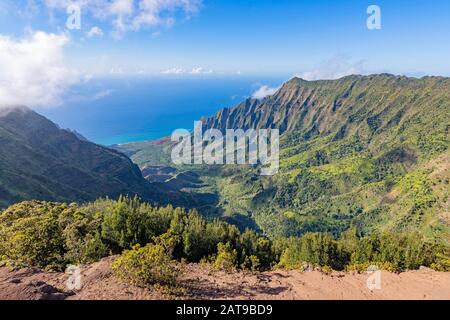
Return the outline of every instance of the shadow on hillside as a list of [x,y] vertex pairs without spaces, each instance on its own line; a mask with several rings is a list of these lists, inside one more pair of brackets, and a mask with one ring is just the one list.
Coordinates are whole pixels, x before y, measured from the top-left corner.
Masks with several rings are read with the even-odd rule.
[[256,295],[271,295],[275,296],[280,294],[289,289],[287,286],[281,286],[269,287],[264,282],[257,284],[249,284],[245,282],[225,282],[220,284],[204,279],[188,280],[184,281],[183,286],[189,290],[191,298],[196,299],[229,299],[244,298],[251,299],[256,297]]

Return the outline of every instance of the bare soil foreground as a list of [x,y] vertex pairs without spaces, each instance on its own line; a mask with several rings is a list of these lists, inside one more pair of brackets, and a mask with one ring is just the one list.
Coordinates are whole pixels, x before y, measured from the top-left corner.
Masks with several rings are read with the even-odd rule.
[[[303,272],[295,271],[277,271],[253,274],[240,272],[231,274],[221,273],[211,273],[207,265],[192,265],[187,266],[181,283],[186,289],[184,294],[175,298],[180,299],[269,299],[297,300],[310,299],[442,299],[450,300],[450,273],[442,273],[424,269],[397,274],[385,272],[381,273],[381,289],[368,290],[366,283],[369,274],[344,273],[334,272],[330,274],[326,274],[319,271]],[[66,282],[69,276],[63,273],[47,272],[35,269],[24,269],[12,271],[6,268],[0,268],[0,300],[51,299],[112,300],[125,299],[173,299],[174,297],[157,290],[141,288],[125,284],[116,279],[111,270],[112,257],[97,263],[82,268],[82,289],[77,292],[69,291],[66,286]]]

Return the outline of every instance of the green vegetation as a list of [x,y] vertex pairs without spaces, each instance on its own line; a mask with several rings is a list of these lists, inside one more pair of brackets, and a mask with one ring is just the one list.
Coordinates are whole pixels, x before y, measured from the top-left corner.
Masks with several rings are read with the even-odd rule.
[[[203,216],[223,217],[242,231],[248,227],[262,232],[272,238],[279,237],[301,236],[309,232],[325,232],[337,237],[353,225],[357,227],[359,233],[369,235],[376,232],[420,233],[430,240],[436,239],[450,243],[450,222],[448,218],[448,205],[450,173],[448,169],[450,115],[450,79],[440,77],[426,77],[419,79],[382,74],[367,76],[351,76],[329,81],[306,81],[295,78],[284,84],[278,93],[261,101],[249,99],[233,108],[221,111],[205,120],[205,127],[223,130],[233,128],[280,128],[280,173],[273,177],[260,177],[257,168],[246,166],[227,166],[210,171],[203,166],[178,167],[178,171],[189,170],[198,174],[203,185],[187,190],[193,194],[211,193],[217,196],[217,202],[196,206]],[[120,147],[142,168],[150,164],[156,166],[167,165],[171,143],[141,142]]]
[[217,255],[212,265],[212,269],[218,271],[220,270],[230,272],[234,271],[236,266],[237,257],[237,253],[236,249],[233,249],[229,242],[226,244],[220,243],[218,245],[218,250]]
[[65,255],[66,251],[63,230],[59,222],[61,214],[69,207],[63,204],[53,204],[41,202],[32,202],[28,203],[21,203],[3,212],[0,216],[0,255],[3,260],[7,259],[12,261],[21,265],[28,265],[40,267],[57,267],[65,264]]
[[132,250],[127,250],[114,262],[112,267],[116,275],[121,279],[137,286],[146,286],[159,285],[172,287],[176,286],[181,269],[180,264],[173,260],[172,258],[163,246],[159,244],[150,244],[142,248],[138,245],[133,246]]
[[[135,198],[122,197],[117,201],[103,199],[84,205],[53,203],[35,201],[19,203],[3,211],[0,215],[0,256],[3,261],[10,262],[14,265],[24,265],[60,269],[69,264],[91,263],[109,255],[119,254],[126,250],[133,249],[127,254],[131,261],[135,254],[140,255],[149,254],[160,247],[164,248],[167,255],[177,260],[185,260],[189,262],[199,262],[205,258],[212,258],[216,256],[219,244],[231,245],[237,252],[236,265],[246,264],[250,267],[255,267],[249,261],[258,261],[258,268],[266,269],[271,267],[272,260],[269,240],[249,230],[242,234],[235,226],[216,220],[208,222],[194,210],[188,212],[179,208],[168,207],[156,208]],[[143,248],[135,247],[136,245],[145,246],[149,244],[157,247]]]
[[414,207],[417,209],[428,208],[432,205],[435,200],[432,190],[432,181],[428,175],[423,171],[419,170],[410,173],[404,176],[399,182],[399,186],[404,193],[409,193],[414,203]]
[[414,270],[422,266],[431,266],[439,270],[445,269],[446,261],[444,255],[449,253],[449,248],[433,243],[424,241],[420,234],[396,234],[384,233],[360,238],[356,236],[356,229],[352,228],[345,232],[341,239],[335,240],[330,234],[309,233],[300,238],[292,238],[285,240],[285,249],[280,258],[279,266],[291,269],[305,268],[305,264],[323,267],[329,267],[335,270],[351,270],[366,271],[369,266],[374,265],[381,269],[391,271]]
[[339,239],[328,233],[307,233],[301,237],[277,238],[271,240],[250,230],[242,233],[234,226],[218,220],[207,221],[194,210],[189,212],[173,207],[156,208],[135,198],[122,197],[117,201],[103,199],[84,205],[38,202],[25,202],[12,206],[0,214],[0,255],[2,262],[14,267],[31,266],[52,269],[62,269],[68,264],[91,263],[109,255],[122,254],[114,263],[113,268],[119,278],[141,286],[159,285],[172,286],[176,284],[184,262],[212,261],[212,270],[231,271],[238,268],[252,271],[267,270],[276,267],[291,269],[304,269],[307,265],[339,270],[360,270],[368,265],[377,265],[390,270],[401,270],[416,269],[423,265],[440,270],[449,270],[450,247],[441,243],[428,241],[418,233],[410,234],[381,233],[360,237],[354,227],[342,233]]
[[[0,119],[1,156],[0,181],[0,207],[26,199],[85,202],[106,195],[117,198],[119,194],[140,194],[144,200],[159,203],[160,207],[140,201],[136,198],[122,197],[117,201],[105,199],[85,204],[69,204],[32,201],[14,205],[0,213],[0,259],[12,266],[28,265],[59,270],[68,264],[89,263],[110,255],[121,255],[113,266],[119,278],[144,286],[159,284],[171,286],[176,282],[184,262],[210,261],[214,270],[268,270],[275,267],[297,269],[312,268],[365,271],[371,265],[393,271],[431,267],[437,270],[450,270],[450,220],[448,214],[448,200],[450,196],[449,146],[450,82],[449,78],[429,77],[418,79],[388,75],[352,76],[332,81],[306,81],[292,78],[276,94],[261,101],[249,99],[204,121],[205,128],[281,128],[280,173],[272,177],[260,177],[258,166],[205,166],[169,167],[171,141],[142,142],[114,147],[129,156],[139,165],[148,181],[144,181],[138,169],[121,153],[81,141],[30,111],[9,114]],[[187,207],[188,211],[173,206]]]
[[11,204],[26,200],[40,200],[64,202],[74,201],[78,202],[93,201],[100,197],[109,197],[117,199],[121,194],[138,195],[147,201],[156,202],[163,204],[170,200],[169,196],[162,190],[157,189],[144,179],[138,167],[134,164],[124,155],[116,151],[87,141],[81,140],[73,133],[62,129],[44,117],[25,107],[18,107],[9,109],[2,109],[0,116],[0,208],[4,208]]
[[438,269],[446,263],[444,255],[449,253],[449,248],[435,243],[427,242],[418,234],[401,234],[383,233],[360,238],[356,235],[356,228],[352,228],[342,234],[341,239],[335,240],[330,234],[309,233],[300,238],[291,238],[284,240],[286,248],[280,258],[279,266],[291,269],[305,268],[305,264],[323,267],[330,267],[336,270],[351,270],[366,271],[369,266],[374,265],[389,271],[413,270],[423,266],[433,266]]

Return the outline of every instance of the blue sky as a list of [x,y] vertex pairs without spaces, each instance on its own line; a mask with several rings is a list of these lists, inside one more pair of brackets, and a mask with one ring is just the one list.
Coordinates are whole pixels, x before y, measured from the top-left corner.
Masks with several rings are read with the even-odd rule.
[[[67,61],[82,72],[105,74],[113,72],[158,74],[165,70],[188,73],[196,69],[203,73],[212,71],[216,74],[299,74],[319,68],[327,68],[330,63],[338,63],[344,73],[346,68],[363,73],[384,72],[413,75],[433,74],[450,76],[450,1],[444,0],[391,0],[385,1],[339,0],[247,0],[206,0],[194,4],[193,12],[188,12],[174,0],[172,6],[156,12],[163,18],[163,22],[150,25],[142,24],[138,30],[125,30],[118,35],[114,23],[115,15],[104,17],[87,8],[82,8],[81,30],[66,30],[65,23],[68,16],[63,8],[67,1],[49,0],[57,4],[49,5],[45,1],[13,0],[0,0],[0,35],[19,39],[34,31],[68,35],[70,42],[64,49]],[[370,30],[366,27],[367,7],[375,3],[381,8],[382,30]],[[94,27],[98,27],[104,35],[89,38],[86,34]],[[171,23],[165,23],[165,18],[171,18]],[[139,11],[135,0],[135,11]]]
[[[225,0],[0,0],[0,106],[25,105],[33,108],[64,127],[76,129],[95,141],[106,144],[156,138],[167,135],[176,127],[191,127],[192,122],[202,116],[212,114],[220,108],[237,104],[246,97],[262,98],[275,92],[282,83],[295,75],[309,80],[338,78],[350,74],[364,74],[385,72],[412,76],[437,75],[450,76],[450,1],[445,0]],[[74,3],[80,6],[81,21],[80,30],[67,29],[67,8]],[[367,8],[375,4],[381,9],[381,30],[369,30]]]

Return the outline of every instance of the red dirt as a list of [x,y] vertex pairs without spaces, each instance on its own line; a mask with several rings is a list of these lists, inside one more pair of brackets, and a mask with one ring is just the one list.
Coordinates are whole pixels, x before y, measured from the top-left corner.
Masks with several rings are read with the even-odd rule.
[[[186,294],[178,299],[256,299],[260,300],[269,299],[297,300],[312,299],[336,299],[340,300],[365,299],[439,299],[450,300],[450,273],[443,273],[425,269],[397,274],[386,272],[381,272],[381,289],[368,290],[366,283],[369,274],[362,274],[334,272],[328,275],[319,271],[306,272],[292,271],[276,271],[252,274],[243,272],[229,273],[220,272],[212,273],[207,265],[191,264],[186,267],[180,282],[186,290]],[[111,271],[111,264],[114,258],[110,257],[99,262],[82,268],[82,289],[76,293],[66,289],[66,282],[69,276],[63,273],[47,272],[36,269],[23,269],[15,271],[11,271],[6,268],[0,268],[0,300],[74,299],[81,300],[158,300],[175,298],[154,289],[149,289],[128,285],[118,280]]]

